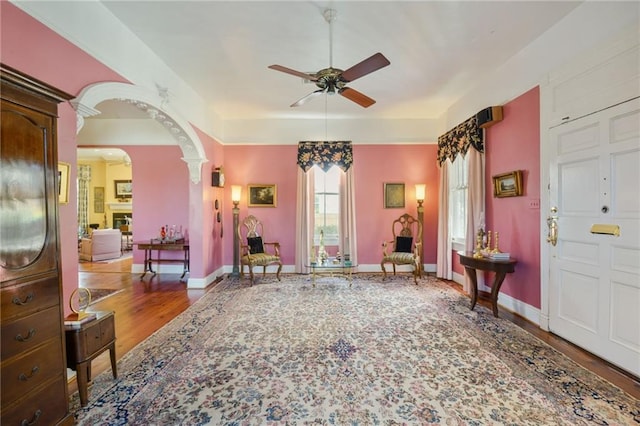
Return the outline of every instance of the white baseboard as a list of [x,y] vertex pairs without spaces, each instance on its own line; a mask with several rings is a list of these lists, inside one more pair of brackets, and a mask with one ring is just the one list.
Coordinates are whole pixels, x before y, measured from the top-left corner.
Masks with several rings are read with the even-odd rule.
[[[540,326],[540,310],[530,305],[503,293],[499,293],[498,298],[498,306],[508,310],[517,314],[537,325]],[[491,292],[491,288],[487,286],[479,286],[479,291]]]

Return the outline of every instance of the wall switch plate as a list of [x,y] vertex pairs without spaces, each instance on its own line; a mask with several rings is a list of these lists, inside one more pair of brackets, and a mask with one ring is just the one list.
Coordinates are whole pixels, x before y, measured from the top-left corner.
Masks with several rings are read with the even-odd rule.
[[529,208],[532,209],[539,209],[540,207],[540,200],[537,198],[533,198],[529,199]]

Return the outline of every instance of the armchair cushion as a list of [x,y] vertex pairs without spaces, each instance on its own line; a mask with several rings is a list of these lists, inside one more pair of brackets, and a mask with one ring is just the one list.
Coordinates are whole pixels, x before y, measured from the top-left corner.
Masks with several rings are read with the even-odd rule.
[[249,249],[250,254],[253,254],[264,253],[264,248],[263,244],[262,237],[258,236],[256,237],[249,237],[247,238]]
[[411,237],[401,236],[397,236],[395,242],[395,252],[406,253],[410,253],[412,252],[412,248],[413,238]]

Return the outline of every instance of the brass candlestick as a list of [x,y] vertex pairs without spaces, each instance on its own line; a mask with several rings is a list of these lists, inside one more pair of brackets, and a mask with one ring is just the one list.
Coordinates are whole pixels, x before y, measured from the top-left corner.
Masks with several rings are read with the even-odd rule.
[[490,252],[493,253],[500,253],[499,246],[499,234],[496,230],[495,235],[495,240],[494,249]]
[[476,241],[476,247],[473,253],[473,257],[476,258],[481,258],[483,257],[482,252],[482,242],[483,236],[481,232],[483,231],[479,230],[477,234]]

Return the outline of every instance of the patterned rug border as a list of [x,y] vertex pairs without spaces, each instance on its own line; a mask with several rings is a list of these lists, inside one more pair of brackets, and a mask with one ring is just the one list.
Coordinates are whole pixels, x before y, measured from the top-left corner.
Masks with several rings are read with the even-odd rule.
[[91,294],[91,299],[90,306],[102,301],[107,298],[114,295],[124,291],[124,289],[113,289],[97,288],[93,288],[87,287]]
[[[448,305],[449,313],[456,316],[456,321],[465,321],[465,326],[472,334],[484,333],[488,336],[499,336],[513,333],[515,337],[508,339],[494,339],[496,353],[508,356],[511,361],[517,360],[526,376],[522,378],[545,394],[554,405],[571,405],[574,415],[585,424],[607,424],[595,409],[597,402],[611,404],[616,403],[620,412],[626,412],[634,423],[640,423],[640,404],[635,399],[613,384],[589,371],[543,341],[507,320],[494,318],[490,310],[478,305],[474,311],[469,310],[469,298],[434,277],[423,278],[416,287],[410,275],[389,276],[384,282],[381,274],[360,273],[353,276],[352,290],[364,292],[364,287],[379,284],[385,286],[410,286],[416,291],[424,290],[428,285],[449,298]],[[315,288],[311,288],[311,278],[305,275],[283,274],[280,284],[274,277],[258,278],[254,286],[249,286],[247,279],[227,278],[216,284],[192,306],[146,339],[125,355],[117,364],[122,378],[113,382],[109,372],[105,372],[95,379],[91,390],[89,407],[84,409],[79,408],[77,393],[70,398],[78,420],[85,419],[91,421],[90,410],[92,404],[101,405],[107,403],[101,399],[114,390],[127,374],[137,374],[140,354],[148,354],[161,344],[167,333],[178,333],[186,349],[195,346],[201,337],[199,331],[225,311],[226,305],[245,292],[262,292],[278,291],[279,286],[303,284],[304,291],[333,291],[349,285],[345,280],[337,281],[331,279],[326,282],[320,277]],[[183,354],[174,352],[161,362],[163,366]],[[562,388],[563,393],[559,394],[552,392],[554,386]],[[527,344],[521,345],[522,339]]]

